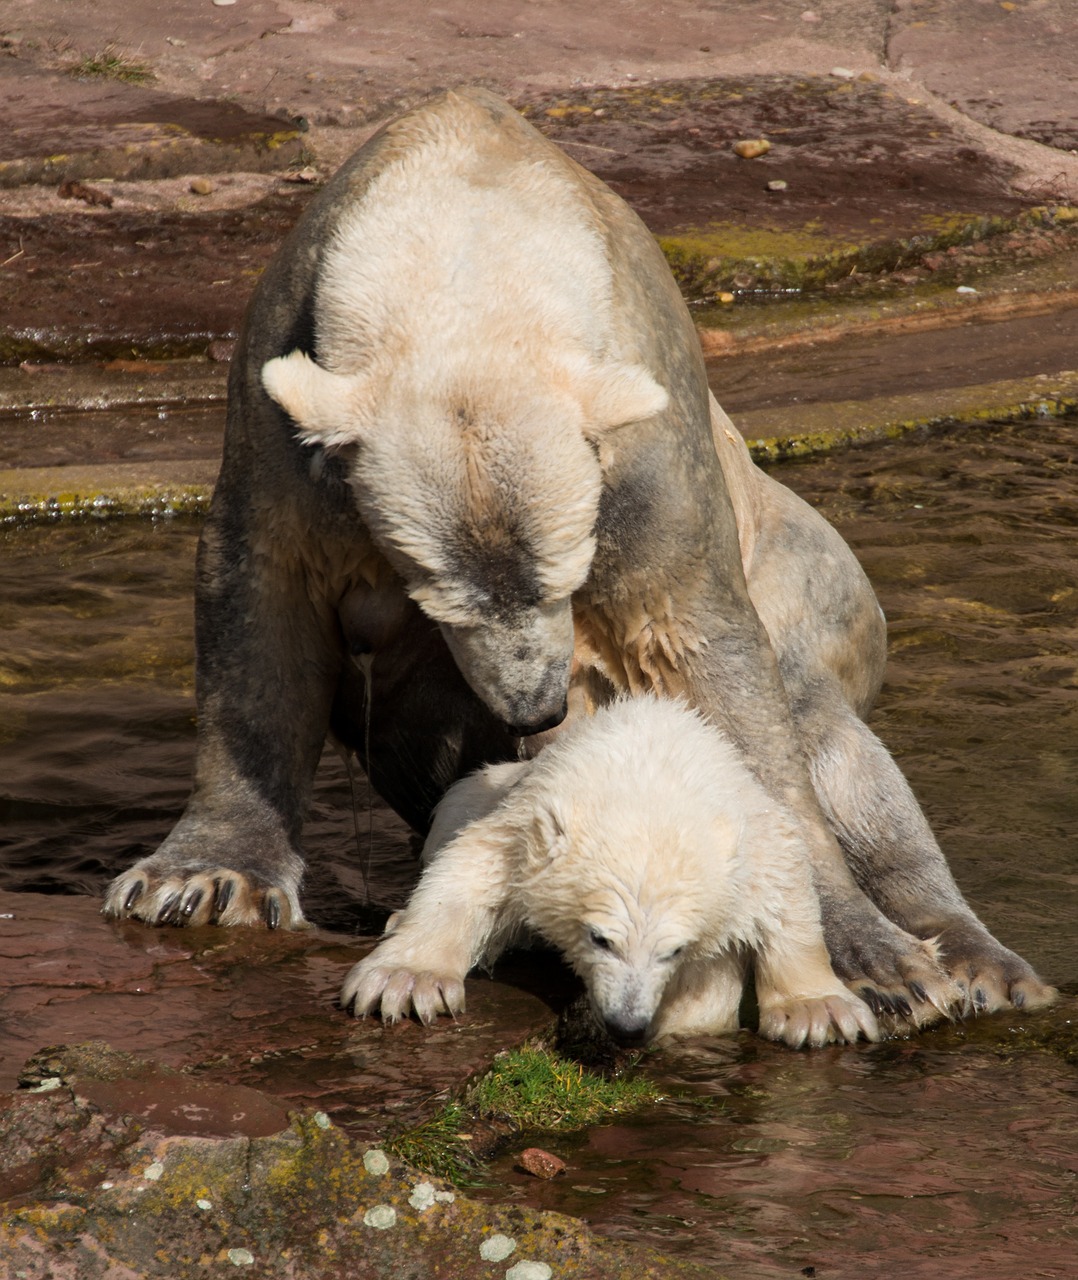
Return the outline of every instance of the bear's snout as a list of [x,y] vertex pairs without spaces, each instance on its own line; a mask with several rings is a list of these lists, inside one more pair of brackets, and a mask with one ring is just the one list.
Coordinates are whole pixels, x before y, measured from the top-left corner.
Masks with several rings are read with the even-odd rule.
[[506,729],[511,736],[524,738],[532,736],[557,727],[564,721],[568,712],[568,701],[564,699],[561,708],[544,719],[530,723],[520,724],[506,724]]
[[649,1041],[651,1029],[651,1018],[611,1015],[603,1016],[603,1023],[606,1033],[619,1047],[626,1048],[641,1047]]

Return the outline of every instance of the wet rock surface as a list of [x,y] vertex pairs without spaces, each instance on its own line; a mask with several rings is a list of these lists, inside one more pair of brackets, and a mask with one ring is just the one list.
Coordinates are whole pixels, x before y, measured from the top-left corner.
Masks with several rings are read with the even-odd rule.
[[374,941],[314,930],[292,933],[215,929],[178,930],[104,921],[95,899],[0,892],[0,1015],[6,1028],[0,1048],[0,1089],[13,1089],[25,1063],[42,1045],[79,1042],[107,1033],[114,1050],[151,1055],[166,1068],[208,1073],[202,1101],[177,1099],[171,1085],[154,1100],[133,1094],[128,1108],[148,1122],[174,1127],[185,1107],[206,1107],[206,1124],[220,1124],[211,1088],[224,1084],[271,1091],[281,1107],[318,1106],[355,1133],[369,1136],[383,1129],[388,1115],[404,1124],[436,1096],[457,1087],[488,1064],[496,1052],[548,1027],[556,1015],[549,1002],[494,980],[470,986],[468,1013],[458,1021],[443,1020],[431,1031],[410,1022],[386,1029],[375,1019],[357,1021],[337,1007],[336,996],[345,973]]
[[[350,1139],[323,1111],[286,1113],[270,1099],[250,1089],[204,1085],[98,1042],[38,1055],[27,1072],[28,1089],[0,1101],[0,1266],[4,1275],[30,1280],[107,1275],[182,1277],[236,1274],[237,1267],[254,1276],[349,1276],[382,1280],[439,1275],[461,1280],[507,1274],[593,1278],[704,1276],[704,1270],[639,1248],[600,1239],[572,1218],[520,1208],[490,1209],[386,1157],[380,1150]],[[201,1122],[206,1111],[221,1117],[208,1127]]]

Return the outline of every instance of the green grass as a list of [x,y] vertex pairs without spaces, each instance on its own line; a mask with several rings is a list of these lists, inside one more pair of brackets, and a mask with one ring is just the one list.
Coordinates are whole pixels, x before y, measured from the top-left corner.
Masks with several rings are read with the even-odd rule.
[[145,65],[134,61],[124,54],[117,51],[114,47],[109,46],[96,55],[86,55],[68,68],[70,75],[80,78],[100,78],[120,81],[133,84],[143,84],[155,80],[153,72]]
[[386,1150],[414,1167],[462,1187],[480,1180],[481,1163],[471,1148],[466,1130],[476,1120],[496,1121],[515,1132],[534,1130],[545,1132],[578,1130],[658,1101],[663,1095],[651,1081],[643,1078],[608,1078],[592,1072],[542,1046],[526,1046],[498,1055],[488,1072],[468,1088],[462,1101],[448,1104],[436,1115],[382,1143]]
[[468,1103],[478,1115],[506,1119],[518,1129],[579,1129],[658,1100],[661,1095],[652,1082],[644,1078],[609,1078],[587,1071],[579,1064],[563,1058],[547,1049],[527,1046],[498,1056],[489,1071],[469,1090]]

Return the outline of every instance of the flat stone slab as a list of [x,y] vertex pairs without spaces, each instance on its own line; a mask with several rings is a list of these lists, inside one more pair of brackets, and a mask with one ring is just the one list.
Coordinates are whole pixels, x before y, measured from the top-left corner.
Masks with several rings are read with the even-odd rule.
[[25,1061],[42,1046],[75,1043],[105,1037],[119,1051],[151,1056],[169,1068],[194,1071],[198,1079],[265,1091],[284,1109],[316,1106],[360,1136],[384,1130],[388,1116],[406,1119],[487,1066],[495,1054],[551,1026],[555,1013],[542,999],[497,981],[469,980],[467,1014],[428,1029],[410,1021],[385,1029],[378,1020],[355,1020],[337,1007],[336,998],[343,976],[373,942],[317,930],[290,932],[214,929],[180,930],[106,921],[93,898],[0,892],[0,1091],[13,1089]]
[[289,119],[253,112],[233,103],[174,96],[140,85],[102,77],[86,78],[46,71],[6,58],[0,60],[0,187],[28,183],[57,183],[66,179],[123,178],[161,179],[179,174],[244,169],[279,169],[297,160],[302,150],[302,131]]
[[1078,147],[1078,79],[1074,72],[1078,38],[1073,0],[983,0],[958,6],[942,0],[897,0],[890,16],[886,51],[890,66],[953,103],[966,114],[1000,132],[1034,140],[1071,153]]

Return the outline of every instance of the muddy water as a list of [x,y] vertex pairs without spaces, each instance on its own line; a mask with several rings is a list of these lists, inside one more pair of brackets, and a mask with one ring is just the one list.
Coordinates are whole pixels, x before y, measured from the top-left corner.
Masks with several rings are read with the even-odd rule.
[[[743,1036],[652,1055],[645,1066],[673,1095],[650,1112],[555,1145],[570,1166],[568,1177],[542,1184],[515,1171],[512,1151],[498,1164],[491,1193],[581,1215],[601,1229],[722,1266],[739,1277],[900,1275],[949,1279],[1073,1275],[1078,1238],[1078,1072],[1059,1054],[1029,1046],[1032,1037],[1065,1029],[1078,993],[1078,867],[1073,850],[1078,804],[1078,577],[1072,544],[1078,519],[1077,423],[1048,423],[921,438],[782,468],[781,478],[826,512],[862,556],[891,621],[892,663],[873,724],[902,761],[973,904],[994,931],[1072,995],[1061,1011],[1023,1019],[1002,1016],[888,1045],[794,1054]],[[0,882],[12,889],[98,892],[108,876],[160,839],[184,801],[192,762],[191,581],[196,527],[177,520],[8,529],[0,538]],[[372,897],[383,904],[398,901],[413,870],[405,831],[381,806],[353,822],[347,775],[328,757],[320,773],[306,839],[312,863],[307,905],[318,922],[343,929],[366,923],[360,862],[369,855]]]
[[[192,599],[197,523],[178,520],[70,523],[0,530],[0,889],[99,893],[111,876],[160,842],[183,807],[190,787],[194,755]],[[370,923],[364,874],[368,874],[372,900],[388,908],[401,902],[415,874],[406,826],[374,796],[370,805],[363,775],[358,772],[354,791],[341,760],[328,750],[320,768],[305,836],[311,855],[306,901],[312,918],[327,928],[353,929]]]

